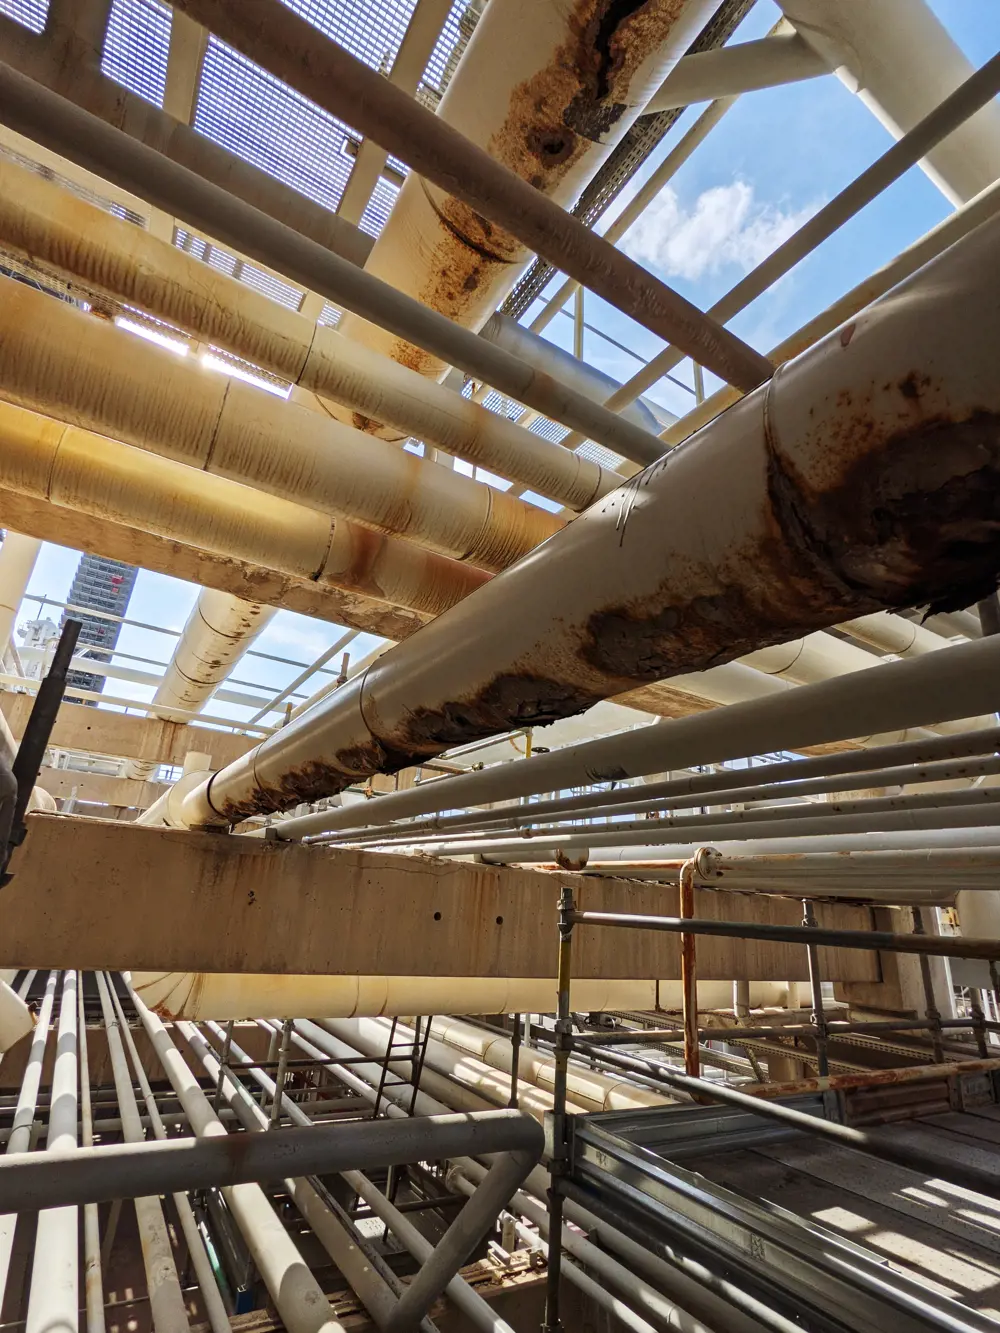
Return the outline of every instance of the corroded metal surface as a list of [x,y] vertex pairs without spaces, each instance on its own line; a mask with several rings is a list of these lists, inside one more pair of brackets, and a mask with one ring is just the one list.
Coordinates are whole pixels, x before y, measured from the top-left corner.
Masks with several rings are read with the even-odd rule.
[[563,532],[374,665],[356,688],[259,747],[253,776],[218,774],[202,821],[330,794],[360,772],[400,768],[448,748],[517,725],[536,725],[568,715],[637,684],[709,666],[879,608],[962,604],[995,582],[1000,565],[1000,521],[990,499],[1000,478],[1000,395],[990,346],[1000,317],[996,255],[1000,225],[990,223],[860,317],[848,336],[834,334],[675,452],[596,505]]

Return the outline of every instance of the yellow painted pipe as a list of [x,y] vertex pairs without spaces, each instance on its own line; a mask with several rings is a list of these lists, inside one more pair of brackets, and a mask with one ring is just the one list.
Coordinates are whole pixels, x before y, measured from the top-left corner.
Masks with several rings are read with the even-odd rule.
[[61,423],[0,401],[0,486],[102,519],[108,519],[208,550],[418,611],[437,615],[486,581],[486,573],[343,520],[331,521],[316,511]]
[[505,568],[565,525],[554,515],[304,408],[202,367],[23,284],[4,278],[0,294],[0,391],[6,400],[150,452],[329,514],[352,519],[385,534],[403,536],[428,549],[493,571]]
[[38,263],[149,314],[211,346],[222,348],[285,380],[338,405],[327,409],[344,421],[367,430],[384,421],[397,437],[410,435],[579,510],[621,483],[616,474],[543,438],[347,338],[329,326],[319,326],[134,225],[113,217],[13,162],[0,160],[0,243]]

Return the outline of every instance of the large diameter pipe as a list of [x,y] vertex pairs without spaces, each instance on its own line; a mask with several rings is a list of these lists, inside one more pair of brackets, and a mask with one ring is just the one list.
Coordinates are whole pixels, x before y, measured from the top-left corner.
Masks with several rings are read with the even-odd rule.
[[[157,716],[166,720],[187,720],[187,715],[199,711],[212,696],[216,689],[232,672],[260,633],[264,632],[278,608],[268,607],[213,590],[202,589],[164,671],[163,678],[154,695]],[[173,716],[172,709],[183,709],[183,717]]]
[[[313,583],[323,590],[340,589],[350,594],[338,612],[349,619],[374,599],[420,613],[439,614],[487,580],[486,572],[341,519],[332,520],[314,510],[77,428],[0,401],[0,484],[7,490],[64,508],[69,525],[77,513],[123,525],[253,565],[261,582],[268,568]],[[396,638],[417,627],[419,619],[399,613]],[[387,633],[366,616],[359,628]],[[60,539],[63,535],[51,519],[45,529]]]
[[[5,247],[154,316],[212,346],[222,348],[302,388],[343,406],[333,413],[368,431],[376,421],[513,479],[578,511],[619,484],[618,476],[589,461],[348,338],[332,328],[316,324],[161,239],[109,214],[13,162],[0,161],[0,237]],[[643,425],[655,435],[660,426],[652,419]]]
[[[275,0],[258,0],[253,10],[216,0],[178,0],[179,7],[275,76],[400,158],[415,172],[410,191],[436,191],[425,205],[434,212],[447,243],[424,242],[431,261],[418,249],[391,270],[390,281],[409,282],[408,264],[418,265],[413,293],[434,310],[450,306],[463,324],[477,322],[467,303],[471,294],[483,290],[482,319],[495,307],[499,284],[495,271],[514,270],[526,246],[656,333],[678,345],[726,381],[753,388],[771,372],[764,358],[585,226],[551,198],[565,181],[567,203],[584,181],[573,172],[578,161],[584,180],[598,163],[594,142],[614,143],[634,119],[673,59],[681,54],[712,9],[704,0],[655,0],[623,15],[603,0],[592,0],[571,22],[559,0],[505,0],[481,21],[463,60],[464,76],[454,79],[436,116]],[[448,114],[463,115],[471,113],[464,126],[484,138],[481,146],[448,124]],[[394,357],[412,365],[417,352],[399,347]],[[495,261],[493,276],[484,278],[484,249]],[[366,264],[377,270],[376,245]],[[510,42],[510,32],[524,33],[524,40]]]
[[[516,725],[535,725],[574,713],[637,684],[712,664],[882,607],[966,605],[996,581],[1000,552],[988,499],[999,461],[993,425],[1000,389],[988,351],[990,330],[1000,327],[1000,267],[994,263],[1000,227],[994,220],[972,235],[711,424],[696,442],[652,466],[477,594],[383,657],[369,672],[212,780],[211,790],[188,798],[191,823],[220,822],[330,794],[364,773],[395,768]],[[879,666],[879,672],[930,665],[948,655],[936,652],[918,660]],[[954,719],[955,700],[923,715],[923,721]],[[894,701],[888,698],[870,733],[889,727]],[[802,687],[781,700],[779,712],[792,719]],[[817,743],[832,718],[795,743]],[[872,671],[853,675],[855,694]],[[616,760],[606,776],[626,777]],[[755,705],[765,717],[774,700]],[[835,680],[816,687],[838,693]]]
[[154,151],[7,66],[0,64],[0,106],[4,122],[55,152],[128,189],[210,235],[349,310],[432,352],[438,357],[517,400],[629,458],[649,462],[663,452],[657,438],[472,333],[342,259],[330,249],[238,199],[223,188]]
[[202,470],[329,513],[358,520],[378,531],[405,536],[433,550],[491,569],[502,569],[559,529],[563,522],[545,511],[299,406],[172,355],[118,328],[13,280],[5,280],[0,316],[0,380],[6,400]]
[[[925,0],[868,0],[860,5],[850,0],[779,0],[782,10],[801,38],[852,93],[856,94],[892,135],[898,139],[972,75],[973,67]],[[940,144],[930,150],[919,166],[954,205],[965,202],[1000,176],[1000,109],[991,101]]]

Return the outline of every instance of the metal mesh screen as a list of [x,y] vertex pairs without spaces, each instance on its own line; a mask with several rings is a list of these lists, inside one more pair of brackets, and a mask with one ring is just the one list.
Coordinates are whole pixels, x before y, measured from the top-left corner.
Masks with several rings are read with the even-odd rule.
[[102,69],[110,78],[157,106],[162,106],[165,92],[171,28],[171,10],[157,0],[114,0],[109,17],[102,57]]

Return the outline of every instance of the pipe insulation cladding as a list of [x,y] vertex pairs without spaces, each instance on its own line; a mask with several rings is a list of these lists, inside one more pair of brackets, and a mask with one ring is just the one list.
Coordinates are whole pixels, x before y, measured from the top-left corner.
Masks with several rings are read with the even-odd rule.
[[632,686],[708,666],[880,608],[925,605],[939,611],[964,607],[995,588],[1000,564],[1000,519],[996,501],[1000,458],[1000,387],[993,349],[1000,332],[1000,220],[986,224],[796,360],[665,458],[652,465],[524,559],[380,659],[367,671],[186,797],[185,816],[191,825],[223,823],[327,796],[376,771],[392,771],[513,726],[539,725],[573,714]]

